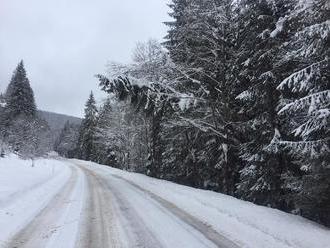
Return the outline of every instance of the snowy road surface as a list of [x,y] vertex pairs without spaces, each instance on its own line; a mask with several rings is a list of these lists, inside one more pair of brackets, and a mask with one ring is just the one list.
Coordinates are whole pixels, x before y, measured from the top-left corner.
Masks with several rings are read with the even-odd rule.
[[[59,248],[84,247],[88,248],[123,247],[179,247],[185,248],[222,247],[226,248],[241,247],[330,247],[330,230],[299,217],[286,214],[279,211],[258,206],[216,193],[191,188],[133,173],[126,172],[88,162],[73,160],[39,160],[34,167],[23,165],[18,166],[19,160],[12,159],[7,164],[14,164],[6,177],[6,162],[0,161],[0,247],[9,248],[19,247],[34,248],[42,247]],[[309,238],[304,237],[308,234]]]

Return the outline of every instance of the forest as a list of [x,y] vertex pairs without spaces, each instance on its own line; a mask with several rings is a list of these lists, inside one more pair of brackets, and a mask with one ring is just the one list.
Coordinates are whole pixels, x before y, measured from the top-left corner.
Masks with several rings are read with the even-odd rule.
[[198,188],[216,191],[258,204],[297,214],[326,225],[330,226],[330,74],[329,66],[330,22],[330,5],[328,0],[262,0],[258,1],[246,0],[173,0],[170,5],[172,21],[164,23],[168,28],[167,36],[161,41],[154,40],[138,43],[132,54],[132,62],[125,64],[111,62],[106,67],[106,72],[97,74],[95,81],[108,96],[99,107],[92,91],[86,103],[84,118],[80,126],[75,123],[67,122],[57,138],[51,135],[48,124],[38,115],[33,93],[28,81],[23,62],[20,62],[5,93],[0,98],[0,129],[1,155],[7,150],[12,150],[26,157],[40,156],[52,148],[64,157],[82,159]]

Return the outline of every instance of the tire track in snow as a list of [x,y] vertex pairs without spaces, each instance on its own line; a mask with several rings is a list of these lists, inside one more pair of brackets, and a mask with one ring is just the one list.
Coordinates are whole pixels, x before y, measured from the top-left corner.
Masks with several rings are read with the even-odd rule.
[[58,220],[59,220],[70,203],[70,198],[73,191],[77,182],[78,176],[78,172],[76,168],[72,166],[70,166],[72,170],[71,176],[66,184],[62,188],[40,213],[22,230],[13,237],[9,244],[4,247],[9,248],[28,248],[47,247],[49,241],[52,237],[62,227],[58,225]]
[[134,209],[129,207],[117,193],[109,189],[107,182],[107,180],[86,167],[77,164],[77,166],[83,170],[89,181],[89,189],[90,191],[88,199],[88,206],[86,210],[84,229],[76,246],[78,248],[84,247],[88,248],[92,247],[103,248],[132,247],[161,248],[161,245],[152,234],[143,224],[143,221],[139,218],[138,214],[134,212]]
[[[144,198],[148,204],[152,204],[152,210],[161,213],[171,222],[175,222],[176,224],[185,234],[190,233],[191,238],[205,247],[209,247],[238,248],[239,246],[215,231],[214,229],[190,214],[179,208],[174,204],[143,188],[130,181],[119,176],[107,173],[105,176],[101,172],[94,174],[98,170],[93,171],[85,165],[78,165],[82,168],[84,168],[103,180],[107,185],[108,189],[113,193],[114,197],[120,208],[120,212],[124,213],[128,221],[131,226],[136,226],[134,234],[141,238],[144,235],[151,237],[151,241],[141,240],[142,241],[135,240],[136,244],[128,247],[163,247],[160,244],[156,245],[158,239],[153,234],[153,230],[148,230],[147,225],[143,219],[139,218],[139,213],[135,212],[134,208],[127,198],[130,197],[121,189],[126,188],[130,188],[131,191],[136,192],[133,194],[140,197],[138,198]],[[147,234],[139,234],[143,229],[147,229]],[[181,243],[189,247],[186,242]],[[128,233],[133,230],[126,230]],[[206,243],[207,240],[212,243]],[[106,175],[110,175],[107,179]]]
[[81,228],[78,239],[76,245],[77,248],[89,248],[93,247],[102,248],[113,248],[122,247],[118,239],[118,235],[114,226],[115,226],[113,214],[112,197],[111,192],[108,191],[101,180],[93,173],[89,171],[82,167],[80,167],[87,179],[88,189],[88,193],[86,200],[87,204],[85,206],[83,213],[83,220],[81,223]]
[[112,175],[112,176],[126,182],[134,188],[138,192],[147,194],[151,198],[157,202],[167,210],[184,222],[200,232],[208,239],[219,247],[228,248],[240,248],[237,244],[215,231],[212,227],[204,223],[200,220],[178,207],[174,204],[157,195],[150,191],[143,188],[135,183],[128,180],[117,175]]

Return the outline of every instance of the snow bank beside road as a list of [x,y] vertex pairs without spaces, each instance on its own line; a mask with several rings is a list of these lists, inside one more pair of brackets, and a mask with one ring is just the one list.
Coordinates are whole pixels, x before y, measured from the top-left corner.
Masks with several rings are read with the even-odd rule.
[[34,167],[31,166],[31,161],[19,159],[17,156],[12,155],[8,157],[0,159],[0,244],[10,239],[15,234],[32,220],[47,204],[56,194],[70,178],[71,172],[70,168],[61,161],[44,159],[35,161]]
[[41,160],[36,160],[34,163],[34,167],[31,166],[32,164],[31,160],[24,160],[20,159],[15,155],[9,155],[11,156],[1,159],[0,160],[0,206],[8,200],[10,200],[6,198],[12,198],[18,195],[37,187],[41,184],[45,182],[56,175],[61,172],[62,166],[61,162],[54,160],[43,159]]
[[330,247],[330,230],[317,224],[300,217],[285,213],[281,211],[260,206],[225,195],[209,191],[196,189],[161,180],[151,178],[141,174],[131,173],[108,167],[98,165],[94,163],[79,161],[100,172],[104,175],[109,174],[118,176],[174,204],[183,210],[211,226],[214,230],[235,242],[240,246],[255,248],[261,247],[274,248],[288,247],[311,248],[323,248]]

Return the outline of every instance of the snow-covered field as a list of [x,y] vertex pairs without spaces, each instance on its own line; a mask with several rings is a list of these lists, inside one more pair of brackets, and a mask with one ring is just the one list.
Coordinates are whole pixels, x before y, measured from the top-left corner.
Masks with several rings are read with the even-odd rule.
[[41,247],[56,248],[91,247],[188,247],[221,247],[282,248],[290,247],[309,248],[330,248],[330,230],[300,217],[284,213],[277,210],[259,206],[221,194],[192,188],[134,173],[127,172],[79,160],[41,159],[35,161],[35,166],[31,168],[31,161],[20,160],[15,155],[0,160],[0,247],[26,247],[36,248]]

